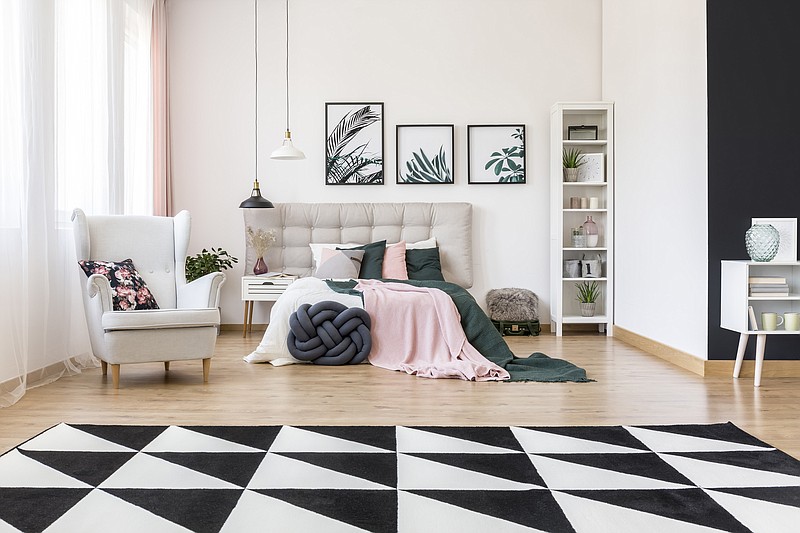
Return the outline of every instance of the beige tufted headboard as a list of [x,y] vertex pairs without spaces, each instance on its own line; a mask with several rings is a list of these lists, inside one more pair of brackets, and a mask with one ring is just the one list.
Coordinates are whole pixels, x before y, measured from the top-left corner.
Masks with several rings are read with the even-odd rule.
[[[446,280],[467,288],[471,287],[473,282],[472,257],[472,206],[468,203],[288,203],[276,205],[274,209],[244,209],[245,225],[257,229],[275,229],[278,237],[265,258],[270,270],[305,276],[310,275],[312,270],[312,256],[309,243],[354,243],[365,244],[386,239],[389,244],[401,241],[415,242],[435,236],[439,247],[443,274]],[[247,273],[251,273],[256,258],[252,248],[248,245],[245,267]]]

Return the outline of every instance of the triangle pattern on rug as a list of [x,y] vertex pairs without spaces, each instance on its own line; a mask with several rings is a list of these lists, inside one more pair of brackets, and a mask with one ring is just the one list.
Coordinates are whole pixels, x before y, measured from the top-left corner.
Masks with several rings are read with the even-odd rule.
[[[0,519],[21,531],[43,531],[90,492],[92,488],[25,488],[0,488],[0,514]],[[15,505],[11,502],[24,502],[26,505]]]
[[329,517],[324,515],[254,491],[246,490],[242,495],[222,529],[220,533],[263,533],[267,528],[266,523],[272,530],[284,533],[305,533],[314,532],[337,533],[362,533],[366,530]]
[[[399,491],[398,498],[398,531],[420,533],[439,533],[451,531],[461,531],[468,532],[472,531],[514,533],[545,533],[549,531],[575,531],[571,529],[552,529],[544,530],[499,518],[471,510],[411,492]],[[519,517],[527,521],[530,517]]]
[[714,489],[714,492],[721,492],[753,499],[759,499],[768,502],[797,507],[800,507],[800,487],[741,487],[739,488],[720,488]]
[[77,424],[71,424],[72,427],[100,438],[120,445],[133,450],[139,451],[165,430],[169,426],[141,426],[131,425],[125,426],[117,425],[113,426],[101,425]]
[[559,435],[551,432],[517,427],[510,428],[527,453],[542,454],[575,453],[647,453],[646,449],[628,447],[588,440],[571,436]]
[[396,430],[395,426],[295,426],[300,429],[363,444],[384,450],[394,452],[396,449]]
[[95,489],[52,524],[51,529],[57,532],[104,533],[140,533],[144,531],[155,533],[189,533],[190,529],[168,520],[140,506],[128,502],[102,490]]
[[219,489],[215,490],[201,489],[191,489],[181,490],[117,488],[104,490],[114,496],[134,505],[138,506],[192,531],[218,531],[223,525],[238,501],[243,491],[242,489],[231,490]]
[[732,452],[671,452],[669,455],[682,457],[726,465],[743,467],[800,477],[800,463],[787,454],[779,450],[774,449],[767,451],[756,451],[744,453],[738,451]]
[[553,492],[554,497],[570,522],[578,532],[605,533],[641,533],[645,532],[682,533],[720,533],[726,530],[715,527],[695,524],[660,515],[589,499],[583,498],[579,493],[575,495],[561,492]]
[[397,459],[395,454],[379,453],[317,453],[301,452],[297,453],[281,452],[279,455],[337,472],[368,480],[383,486],[397,487]]
[[714,424],[652,425],[634,426],[641,429],[658,431],[664,433],[673,433],[673,434],[741,444],[770,449],[769,445],[742,430],[730,422]]
[[617,446],[645,451],[650,451],[644,444],[634,437],[623,426],[535,426],[533,427],[521,427],[521,429],[531,430],[542,433],[548,433],[578,439],[585,441],[603,443]]
[[7,488],[23,487],[28,488],[72,488],[79,489],[91,487],[87,484],[25,455],[18,449],[14,449],[0,457],[0,487]]
[[312,431],[290,426],[283,426],[269,451],[274,452],[329,452],[352,453],[364,452],[369,453],[393,453],[387,450],[371,445],[323,434],[317,431]]
[[520,483],[544,487],[545,483],[534,467],[527,455],[523,453],[497,454],[448,454],[416,453],[407,455],[434,462],[443,464],[473,472],[479,472],[487,475]]
[[232,452],[250,453],[264,451],[257,448],[247,446],[206,434],[200,433],[176,426],[171,426],[141,450],[147,452]]
[[[60,472],[94,487],[101,483],[135,455],[135,452],[99,452],[57,451],[53,452],[20,450],[22,454],[36,461],[46,465]],[[0,486],[4,477],[0,473]]]
[[185,429],[202,434],[239,444],[246,447],[266,452],[270,448],[282,426],[181,426]]
[[[516,491],[451,490],[414,490],[406,492],[431,500],[457,507],[537,530],[565,532],[574,531],[563,511],[562,511],[549,490],[539,489],[540,490]],[[403,514],[418,513],[412,508],[403,508]],[[505,531],[498,527],[497,531]]]
[[321,467],[275,453],[268,453],[253,476],[247,488],[254,489],[334,489],[388,490],[394,489],[394,486],[385,486],[363,478]]
[[711,452],[734,451],[767,451],[774,449],[763,445],[756,445],[705,438],[658,430],[625,426],[629,432],[655,452]]
[[393,490],[316,490],[294,489],[258,489],[258,493],[271,497],[314,512],[335,520],[378,533],[394,533],[397,529],[397,492]]
[[235,452],[191,453],[158,452],[147,454],[158,458],[225,481],[242,488],[246,487],[266,455],[266,452],[245,453]]
[[447,426],[443,427],[431,426],[412,426],[412,429],[435,433],[448,436],[467,441],[480,443],[499,448],[504,448],[510,451],[523,452],[522,448],[509,427],[451,427]]
[[31,439],[19,446],[20,449],[36,451],[75,451],[104,452],[108,451],[117,452],[131,452],[137,450],[113,442],[76,428],[67,424],[61,423]]
[[578,464],[549,457],[531,454],[529,457],[548,487],[554,490],[622,489],[678,489],[687,488],[692,485],[678,484],[650,477],[636,475]]
[[668,463],[698,486],[705,488],[756,487],[779,487],[800,486],[800,476],[796,476],[755,469],[704,461],[686,457],[667,454],[661,454],[662,459]]
[[140,452],[98,486],[104,489],[216,489],[239,489],[236,485],[223,480],[147,454]]
[[521,491],[542,487],[494,476],[480,472],[468,470],[410,455],[399,454],[397,459],[398,479],[398,488],[404,490],[418,489],[423,490],[456,490],[463,489],[467,490],[506,491]]
[[784,532],[797,531],[800,523],[800,507],[775,503],[761,499],[755,499],[735,494],[706,489],[707,494],[739,521],[754,531],[775,532]]
[[496,453],[505,454],[509,453],[509,449],[476,442],[415,428],[397,426],[397,451],[403,453]]
[[624,474],[645,477],[686,486],[694,486],[692,482],[666,462],[656,453],[648,453],[624,454],[537,454],[536,455],[552,459]]

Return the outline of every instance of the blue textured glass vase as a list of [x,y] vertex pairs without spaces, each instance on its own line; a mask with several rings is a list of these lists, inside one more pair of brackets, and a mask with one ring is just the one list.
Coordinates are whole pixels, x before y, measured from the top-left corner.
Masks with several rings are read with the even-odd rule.
[[745,235],[745,241],[747,253],[753,261],[762,262],[767,262],[772,260],[777,254],[780,243],[780,235],[777,229],[770,224],[754,224],[747,231]]

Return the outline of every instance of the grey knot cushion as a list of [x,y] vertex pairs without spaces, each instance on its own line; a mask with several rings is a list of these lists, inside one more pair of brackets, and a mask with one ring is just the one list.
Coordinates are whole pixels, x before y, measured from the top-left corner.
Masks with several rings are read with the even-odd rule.
[[289,318],[288,350],[297,360],[308,361],[320,365],[333,365],[356,364],[363,362],[369,354],[371,348],[370,317],[364,309],[354,307],[349,308],[339,302],[323,301],[315,304],[302,304]]
[[486,298],[489,317],[493,320],[507,322],[525,322],[534,320],[538,320],[538,296],[530,290],[521,288],[502,288],[500,289],[493,289],[489,291]]

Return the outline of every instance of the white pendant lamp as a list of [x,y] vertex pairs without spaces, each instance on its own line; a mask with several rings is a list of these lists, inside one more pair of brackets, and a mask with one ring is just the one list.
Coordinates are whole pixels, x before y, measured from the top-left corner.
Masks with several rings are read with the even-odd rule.
[[290,108],[289,99],[289,0],[286,0],[286,66],[285,70],[286,78],[286,130],[284,139],[282,145],[270,154],[270,159],[283,160],[298,160],[305,159],[305,154],[294,146],[292,142],[289,121]]

